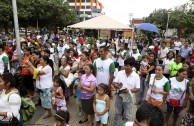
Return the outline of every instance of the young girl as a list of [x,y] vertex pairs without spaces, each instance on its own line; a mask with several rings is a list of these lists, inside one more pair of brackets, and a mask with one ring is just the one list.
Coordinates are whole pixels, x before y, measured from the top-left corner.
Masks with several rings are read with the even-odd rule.
[[181,63],[182,58],[179,54],[177,57],[176,55],[176,60],[170,64],[169,69],[170,77],[173,77],[177,75],[175,74],[177,74],[179,69],[183,67],[182,61]]
[[95,114],[96,126],[100,126],[100,124],[103,124],[103,126],[107,126],[108,116],[109,116],[108,112],[110,107],[110,99],[108,95],[107,96],[108,86],[102,83],[98,85],[97,93],[94,98],[93,106]]
[[53,82],[53,86],[56,88],[56,92],[53,91],[52,96],[53,94],[54,99],[52,99],[52,104],[56,106],[56,110],[59,111],[59,110],[66,111],[67,111],[66,104],[65,95],[64,97],[65,91],[65,84],[60,77],[61,76],[55,76],[53,80],[54,84]]
[[168,52],[166,57],[163,61],[164,71],[164,76],[167,78],[169,78],[170,74],[169,76],[169,68],[170,64],[174,62],[175,54],[174,52]]
[[68,111],[63,112],[65,111],[57,111],[55,115],[54,114],[54,119],[55,123],[54,126],[69,126],[68,123],[69,125],[70,115]]

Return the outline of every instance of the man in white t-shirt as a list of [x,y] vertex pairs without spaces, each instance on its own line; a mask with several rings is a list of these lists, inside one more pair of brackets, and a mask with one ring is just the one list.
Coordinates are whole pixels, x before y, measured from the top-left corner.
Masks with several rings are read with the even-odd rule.
[[158,58],[159,64],[163,64],[163,60],[166,58],[167,54],[169,51],[169,50],[166,46],[166,42],[164,42],[163,41],[162,46],[158,51]]
[[[133,100],[135,96],[134,95],[133,93],[135,93],[139,91],[140,89],[140,78],[138,74],[132,70],[133,66],[134,66],[135,60],[132,56],[124,61],[124,70],[119,71],[114,81],[114,86],[117,91],[115,103],[115,109],[114,122],[114,126],[120,126],[120,123],[122,115],[122,110],[124,110],[125,116],[125,117],[124,121],[127,122],[132,120],[131,115],[132,115],[131,111],[134,100]],[[125,97],[128,97],[129,100],[124,101],[123,95],[125,95]],[[126,99],[128,98],[124,98]]]
[[99,53],[101,57],[97,59],[96,60],[94,63],[94,67],[96,71],[97,85],[97,86],[101,83],[103,83],[109,86],[109,94],[112,98],[111,91],[111,87],[113,80],[114,75],[115,67],[113,60],[109,58],[107,58],[108,49],[104,46],[102,47],[100,47],[99,52]]
[[103,46],[106,46],[106,42],[102,42],[104,41],[101,39],[99,40],[97,40],[97,47],[99,48]]
[[176,51],[176,55],[178,55],[182,44],[178,38],[174,43]]

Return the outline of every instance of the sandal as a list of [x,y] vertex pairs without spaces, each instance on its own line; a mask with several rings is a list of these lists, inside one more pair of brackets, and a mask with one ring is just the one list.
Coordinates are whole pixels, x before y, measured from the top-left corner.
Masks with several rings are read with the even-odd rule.
[[88,121],[88,119],[87,119],[84,121],[80,120],[79,123],[80,124],[84,123]]
[[42,118],[45,119],[52,117],[54,115],[47,115]]

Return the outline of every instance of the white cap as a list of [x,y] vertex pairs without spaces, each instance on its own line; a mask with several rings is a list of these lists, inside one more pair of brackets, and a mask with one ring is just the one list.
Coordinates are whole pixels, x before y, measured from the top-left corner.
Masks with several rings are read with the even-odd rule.
[[52,46],[55,46],[55,43],[52,43]]
[[133,122],[126,122],[125,126],[133,126]]

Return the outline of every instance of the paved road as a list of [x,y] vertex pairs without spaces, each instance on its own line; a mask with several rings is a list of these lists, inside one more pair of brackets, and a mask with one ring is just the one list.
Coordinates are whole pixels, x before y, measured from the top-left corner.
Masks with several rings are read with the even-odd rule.
[[[53,117],[46,119],[41,118],[43,117],[46,111],[40,106],[38,106],[35,114],[33,118],[32,119],[30,124],[34,126],[41,126],[39,125],[46,126],[53,126],[54,122],[54,118]],[[68,104],[67,103],[67,107],[69,111],[71,116],[70,121],[70,126],[85,126],[88,124],[86,123],[82,125],[81,125],[78,123],[81,118],[81,117],[78,116],[78,104],[77,106],[75,98],[71,97],[70,96],[70,100]],[[108,126],[113,126],[114,109],[114,103],[115,99],[113,98],[111,101],[110,117],[108,123],[109,121]],[[182,110],[180,117],[179,117],[177,125],[179,125],[182,117],[185,114],[186,108],[183,112]],[[173,125],[172,124],[172,117],[169,122],[169,126]],[[165,106],[162,108],[165,113],[165,111],[166,109]],[[133,110],[136,110],[134,106]],[[134,118],[133,116],[132,118]],[[54,111],[53,112],[54,114]]]

